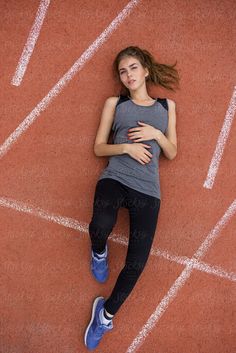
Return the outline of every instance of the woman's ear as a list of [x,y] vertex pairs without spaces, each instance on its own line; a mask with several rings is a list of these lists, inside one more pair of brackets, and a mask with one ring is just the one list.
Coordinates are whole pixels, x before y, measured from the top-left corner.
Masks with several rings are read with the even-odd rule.
[[146,70],[145,78],[147,78],[149,75],[149,73],[147,69]]

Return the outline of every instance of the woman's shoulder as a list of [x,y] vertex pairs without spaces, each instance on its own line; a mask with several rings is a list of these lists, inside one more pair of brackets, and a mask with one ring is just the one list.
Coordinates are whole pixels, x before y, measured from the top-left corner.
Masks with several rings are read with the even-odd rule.
[[175,107],[176,104],[175,101],[168,98],[166,98],[167,102],[169,107]]
[[107,98],[105,102],[105,103],[114,107],[116,107],[117,104],[119,100],[120,96],[111,96]]
[[120,96],[111,96],[106,99],[110,102],[117,102],[119,100]]

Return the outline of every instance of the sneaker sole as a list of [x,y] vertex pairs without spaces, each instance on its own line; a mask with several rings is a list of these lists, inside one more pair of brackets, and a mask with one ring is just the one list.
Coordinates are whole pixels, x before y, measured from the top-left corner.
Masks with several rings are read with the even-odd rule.
[[86,343],[87,335],[89,330],[94,318],[95,314],[96,307],[98,302],[100,299],[104,299],[104,297],[100,296],[98,297],[94,300],[94,301],[92,309],[92,316],[90,321],[85,332],[84,339],[85,346],[88,348],[87,344]]

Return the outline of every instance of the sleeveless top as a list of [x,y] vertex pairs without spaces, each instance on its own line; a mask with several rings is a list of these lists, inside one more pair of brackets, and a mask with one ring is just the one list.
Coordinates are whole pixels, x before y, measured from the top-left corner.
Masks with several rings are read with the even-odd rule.
[[[159,157],[161,149],[155,139],[139,141],[142,143],[150,145],[152,147],[146,149],[152,153],[152,156],[149,162],[143,165],[139,162],[127,154],[115,155],[109,156],[108,164],[102,172],[98,180],[105,178],[112,178],[124,184],[129,187],[146,194],[161,199],[160,181],[159,174]],[[156,98],[154,104],[147,106],[142,106],[135,103],[128,96],[120,95],[117,103],[115,109],[114,119],[112,127],[114,144],[123,143],[129,144],[132,143],[138,143],[128,139],[128,129],[143,126],[137,122],[139,121],[144,122],[165,133],[168,126],[168,103],[166,98]]]

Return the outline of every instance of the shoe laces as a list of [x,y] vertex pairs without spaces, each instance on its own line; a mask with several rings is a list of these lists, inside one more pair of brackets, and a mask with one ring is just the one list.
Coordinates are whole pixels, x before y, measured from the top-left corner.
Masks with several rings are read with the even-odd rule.
[[107,259],[105,258],[97,259],[99,258],[94,257],[96,260],[96,268],[99,269],[104,269],[104,266],[107,266]]

